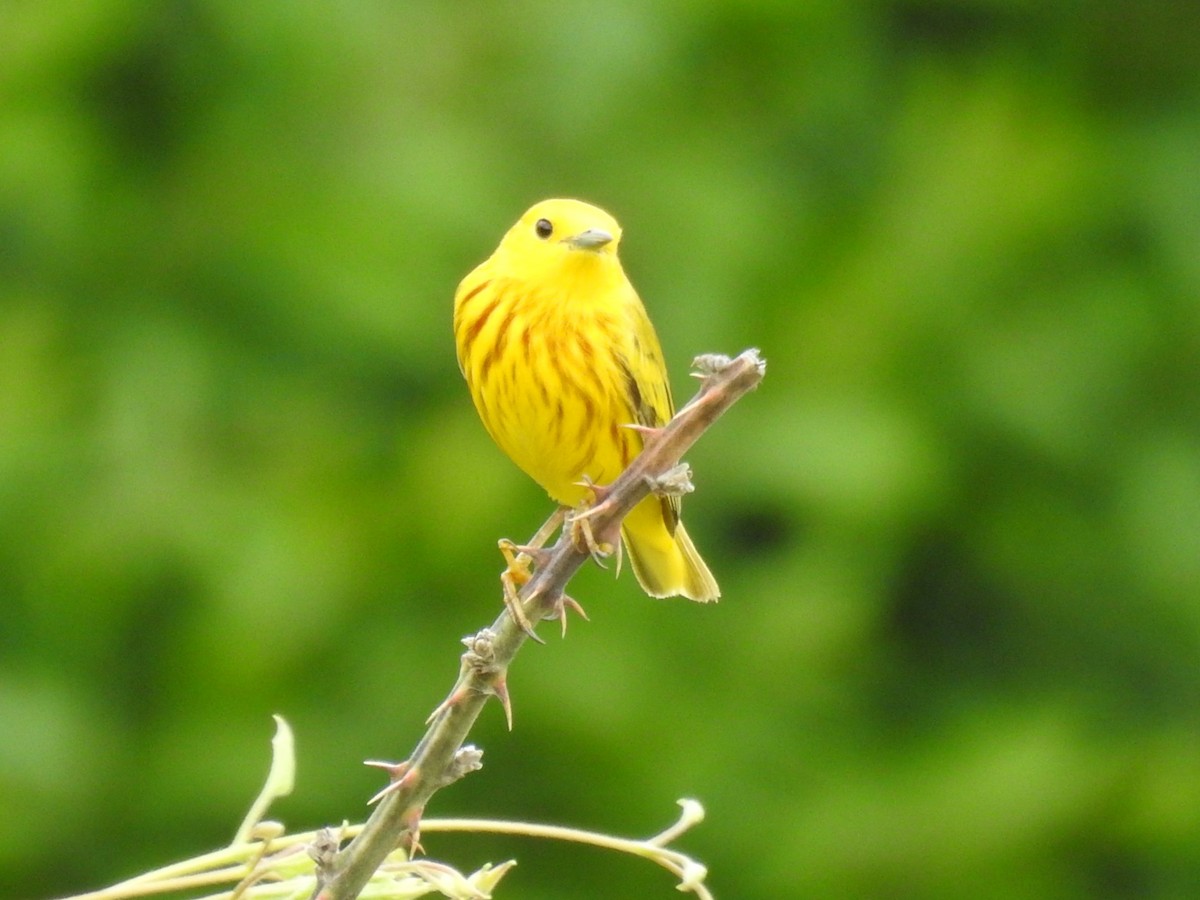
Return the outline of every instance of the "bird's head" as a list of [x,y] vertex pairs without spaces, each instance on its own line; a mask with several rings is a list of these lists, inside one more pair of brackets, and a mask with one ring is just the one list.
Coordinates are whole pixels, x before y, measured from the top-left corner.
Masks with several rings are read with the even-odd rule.
[[500,245],[501,251],[531,268],[586,267],[597,262],[616,262],[621,229],[613,217],[600,208],[573,199],[551,199],[537,203],[527,211],[505,236]]

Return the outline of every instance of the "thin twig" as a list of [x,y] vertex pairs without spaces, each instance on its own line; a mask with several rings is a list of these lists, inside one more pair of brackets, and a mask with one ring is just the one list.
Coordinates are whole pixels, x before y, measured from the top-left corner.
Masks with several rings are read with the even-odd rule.
[[578,828],[499,820],[475,819],[442,819],[430,820],[427,830],[440,832],[489,833],[549,839],[584,844],[625,853],[649,860],[668,870],[682,880],[679,890],[690,890],[702,900],[712,900],[712,895],[703,883],[706,872],[703,866],[684,854],[669,847],[670,843],[704,818],[704,810],[696,800],[679,800],[682,811],[678,820],[662,832],[648,839],[623,838]]
[[[363,828],[326,871],[319,872],[315,900],[350,900],[357,897],[376,869],[397,846],[418,847],[419,824],[425,805],[436,791],[479,765],[479,751],[462,746],[489,696],[497,696],[507,705],[506,677],[509,664],[528,636],[505,608],[492,625],[468,639],[458,680],[447,700],[436,710],[428,730],[407,761],[389,767],[394,781]],[[742,396],[759,385],[766,366],[756,350],[747,350],[735,359],[714,355],[697,358],[695,365],[702,380],[700,391],[664,428],[646,434],[644,450],[616,481],[598,493],[601,499],[586,513],[595,539],[617,546],[621,519],[650,491],[657,478],[671,469],[709,426]],[[528,620],[535,624],[561,611],[567,582],[589,557],[588,551],[577,548],[566,527],[520,595]]]

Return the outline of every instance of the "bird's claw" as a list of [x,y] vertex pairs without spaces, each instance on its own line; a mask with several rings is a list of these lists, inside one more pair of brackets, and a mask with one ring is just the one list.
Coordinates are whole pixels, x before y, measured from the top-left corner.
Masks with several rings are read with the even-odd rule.
[[[531,622],[525,612],[524,605],[520,596],[520,588],[526,584],[531,576],[527,569],[517,569],[509,567],[501,575],[501,579],[505,607],[515,622],[528,637],[539,643],[546,643],[536,633]],[[531,593],[527,601],[533,598],[537,594]]]
[[563,521],[567,511],[564,507],[559,507],[538,530],[527,545],[519,545],[508,539],[500,539],[498,547],[506,563],[506,569],[501,575],[504,603],[511,617],[527,636],[539,643],[545,642],[537,636],[525,610],[525,605],[536,596],[536,591],[522,601],[519,592],[532,578],[531,566],[535,568],[546,563],[550,555],[544,548],[545,543]]
[[525,576],[525,582],[531,576],[530,567],[536,568],[544,564],[549,559],[550,553],[540,544],[530,544],[526,545],[518,544],[507,538],[503,538],[498,541],[498,547],[510,570],[520,570]]
[[602,568],[607,568],[604,561],[615,553],[613,545],[607,542],[596,540],[589,518],[596,510],[596,506],[570,517],[571,536],[572,542],[577,549],[587,551],[595,562]]

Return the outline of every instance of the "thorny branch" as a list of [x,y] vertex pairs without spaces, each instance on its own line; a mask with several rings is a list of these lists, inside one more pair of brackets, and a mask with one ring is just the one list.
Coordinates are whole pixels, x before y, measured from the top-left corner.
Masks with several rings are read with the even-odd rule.
[[[376,797],[380,802],[357,837],[319,871],[315,900],[351,900],[359,895],[375,870],[399,844],[411,851],[418,848],[419,825],[426,803],[436,791],[481,766],[481,752],[463,743],[489,696],[497,696],[512,721],[506,681],[508,665],[529,636],[506,608],[491,626],[466,639],[458,681],[448,697],[430,716],[430,727],[407,760],[397,764],[372,763],[388,770],[393,783]],[[765,362],[753,348],[733,359],[718,355],[699,356],[693,363],[702,388],[663,428],[645,431],[644,450],[615,482],[596,491],[597,501],[586,513],[595,540],[618,546],[620,521],[679,461],[705,430],[735,402],[759,384],[765,373]],[[528,622],[535,623],[562,615],[568,581],[590,556],[587,550],[577,548],[567,527],[555,545],[541,555],[535,573],[519,593]]]

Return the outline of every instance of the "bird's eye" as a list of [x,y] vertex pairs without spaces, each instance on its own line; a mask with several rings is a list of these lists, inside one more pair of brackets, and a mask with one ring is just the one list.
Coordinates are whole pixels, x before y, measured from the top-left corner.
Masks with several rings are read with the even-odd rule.
[[535,231],[538,237],[544,239],[549,238],[553,231],[553,226],[551,222],[544,218],[540,218],[535,224]]

